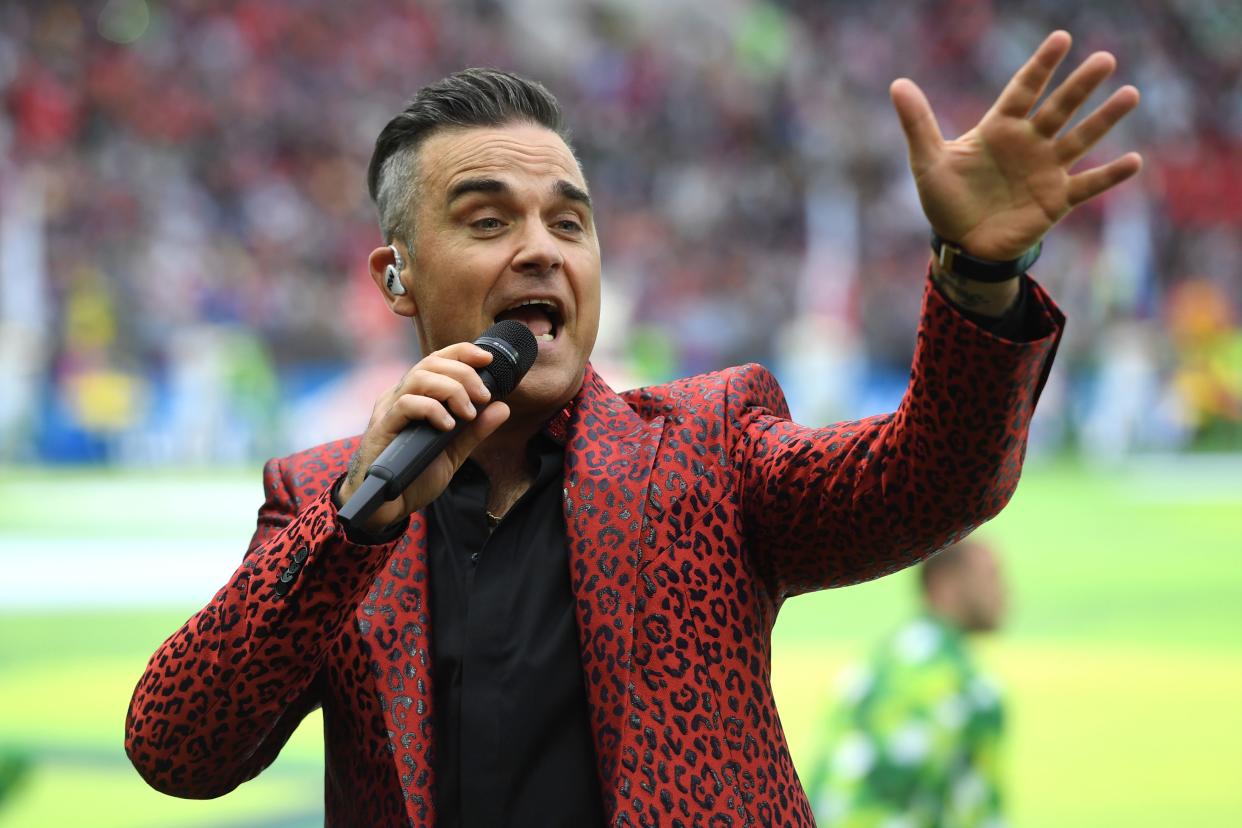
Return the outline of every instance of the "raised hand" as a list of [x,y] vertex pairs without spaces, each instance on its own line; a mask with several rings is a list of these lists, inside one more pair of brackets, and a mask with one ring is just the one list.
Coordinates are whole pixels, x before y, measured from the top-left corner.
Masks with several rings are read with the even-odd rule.
[[907,139],[910,165],[924,210],[934,231],[975,257],[999,261],[1017,259],[1070,210],[1135,175],[1143,163],[1138,153],[1130,152],[1106,164],[1073,174],[1069,170],[1140,102],[1136,87],[1122,86],[1088,116],[1068,130],[1062,131],[1083,103],[1115,69],[1116,59],[1107,52],[1095,52],[1085,60],[1031,113],[1051,77],[1069,51],[1072,37],[1065,31],[1051,33],[1011,80],[979,123],[956,140],[944,140],[925,94],[910,79],[895,80],[889,91]]

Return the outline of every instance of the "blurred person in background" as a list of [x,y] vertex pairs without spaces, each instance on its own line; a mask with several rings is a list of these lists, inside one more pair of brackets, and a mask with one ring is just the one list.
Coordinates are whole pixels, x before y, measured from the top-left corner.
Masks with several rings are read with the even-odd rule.
[[1173,381],[1186,405],[1186,414],[1194,439],[1192,446],[1206,450],[1236,450],[1242,447],[1242,332],[1237,327],[1229,298],[1219,285],[1205,279],[1192,279],[1181,284],[1172,294],[1168,304],[1169,328],[1178,362]]
[[28,774],[30,769],[30,759],[23,754],[13,749],[0,747],[0,814],[7,803],[12,797]]
[[[785,597],[881,576],[923,559],[998,513],[1016,488],[1029,423],[1065,319],[1027,272],[1048,230],[1072,209],[1138,173],[1135,152],[1075,174],[1069,170],[1138,103],[1137,89],[1122,86],[1072,128],[1068,121],[1116,67],[1111,54],[1093,53],[1035,106],[1071,46],[1067,32],[1055,32],[1022,66],[975,129],[946,142],[923,92],[909,79],[893,82],[891,93],[937,253],[923,283],[924,308],[909,389],[897,412],[816,429],[793,424],[774,377],[755,364],[617,395],[590,366],[600,312],[600,252],[587,181],[569,145],[558,102],[541,85],[496,70],[465,70],[425,88],[379,133],[368,176],[384,239],[369,255],[368,270],[391,312],[414,321],[424,357],[377,400],[366,433],[269,462],[257,532],[242,564],[214,599],[156,651],[134,693],[127,720],[126,751],[146,781],[162,791],[188,797],[216,797],[264,770],[308,711],[324,708],[327,821],[334,825],[571,825],[714,820],[808,825],[814,822],[781,732],[768,676],[771,626]],[[338,515],[381,450],[411,422],[447,430],[468,423],[422,476],[363,523],[345,526]],[[521,321],[538,337],[539,358],[513,395],[492,404],[476,373],[491,357],[469,341],[504,318]]]
[[841,701],[830,722],[828,745],[809,780],[808,788],[819,825],[835,828],[998,828],[1004,825],[999,760],[1004,721],[999,686],[979,669],[969,649],[968,636],[996,631],[1006,610],[1006,592],[997,555],[981,542],[968,539],[938,553],[920,565],[921,612],[879,644],[868,664],[847,675]]

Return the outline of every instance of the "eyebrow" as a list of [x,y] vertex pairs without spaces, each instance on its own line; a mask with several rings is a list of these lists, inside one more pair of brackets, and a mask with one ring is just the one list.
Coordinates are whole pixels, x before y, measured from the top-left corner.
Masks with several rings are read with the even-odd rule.
[[506,183],[497,179],[485,178],[471,178],[460,181],[451,187],[448,194],[448,202],[450,203],[470,193],[507,193],[511,190]]
[[558,195],[564,198],[582,203],[587,209],[591,209],[592,206],[589,194],[575,185],[565,180],[558,180],[553,188]]
[[[448,193],[448,203],[452,203],[459,198],[471,193],[509,194],[512,190],[506,182],[491,178],[471,178],[460,181],[452,186]],[[560,197],[581,203],[590,210],[591,199],[588,193],[570,182],[562,179],[557,181],[553,186],[553,192]]]

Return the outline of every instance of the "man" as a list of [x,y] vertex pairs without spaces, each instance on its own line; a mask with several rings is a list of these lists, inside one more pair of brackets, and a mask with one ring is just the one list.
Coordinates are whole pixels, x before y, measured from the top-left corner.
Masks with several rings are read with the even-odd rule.
[[996,557],[982,544],[966,540],[929,558],[920,568],[924,612],[883,641],[867,668],[851,678],[828,745],[810,786],[819,824],[836,828],[999,828],[1003,825],[998,760],[1003,721],[1001,700],[995,684],[978,670],[966,646],[966,635],[996,630],[1004,616],[1005,594]]
[[[926,298],[910,391],[896,413],[816,430],[793,424],[772,375],[753,365],[617,396],[589,366],[599,315],[600,256],[588,185],[563,135],[559,107],[543,87],[503,73],[470,69],[426,88],[379,134],[369,174],[386,243],[370,253],[370,271],[391,311],[415,320],[424,356],[375,406],[365,434],[268,463],[257,532],[240,568],[214,599],[156,652],[136,690],[127,722],[127,751],[150,784],[180,796],[217,797],[264,769],[308,710],[323,706],[326,746],[326,814],[330,825],[811,824],[811,812],[792,766],[769,688],[769,631],[786,596],[875,577],[919,561],[997,513],[1016,486],[1030,417],[1064,319],[1019,261],[1070,208],[1138,172],[1137,154],[1073,176],[1067,170],[1138,101],[1137,90],[1125,86],[1080,124],[1058,136],[1075,110],[1114,68],[1112,56],[1094,54],[1028,119],[1036,99],[1070,46],[1068,33],[1050,35],[975,131],[945,143],[923,94],[907,79],[891,89],[931,226],[949,242]],[[470,424],[412,486],[348,535],[336,515],[381,449],[411,421],[446,429],[459,418]],[[469,342],[499,318],[525,321],[540,340],[538,361],[512,395],[491,405],[476,373],[490,358]]]
[[0,810],[8,800],[9,801],[25,780],[30,770],[30,760],[20,752],[0,747]]

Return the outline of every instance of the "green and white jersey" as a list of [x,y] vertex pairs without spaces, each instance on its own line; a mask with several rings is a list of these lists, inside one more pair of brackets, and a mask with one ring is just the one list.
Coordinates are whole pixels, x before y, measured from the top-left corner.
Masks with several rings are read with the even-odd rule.
[[923,614],[884,640],[868,665],[856,669],[843,684],[842,702],[830,720],[827,748],[808,778],[808,790],[819,825],[834,828],[1003,828],[998,756],[1003,726],[1002,700],[997,686],[975,668],[961,632],[934,616]]

